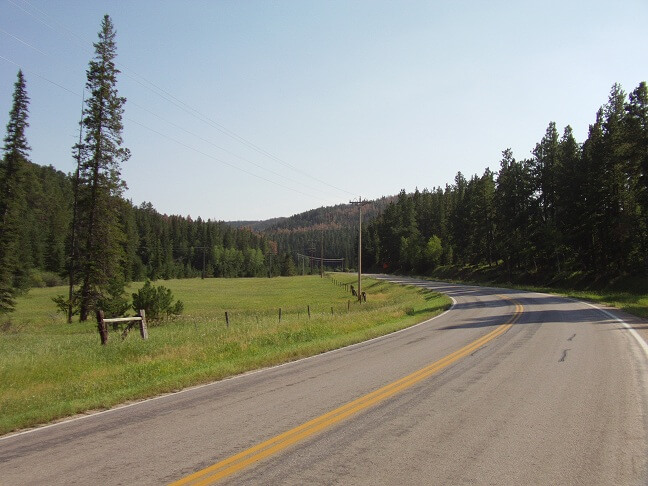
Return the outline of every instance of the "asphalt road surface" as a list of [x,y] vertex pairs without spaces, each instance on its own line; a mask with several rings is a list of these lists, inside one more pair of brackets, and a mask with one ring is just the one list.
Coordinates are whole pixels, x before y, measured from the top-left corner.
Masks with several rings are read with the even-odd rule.
[[456,301],[452,309],[437,318],[392,335],[300,361],[0,439],[0,484],[208,484],[217,480],[222,484],[364,484],[501,485],[505,484],[648,485],[648,347],[612,315],[583,303],[542,294],[437,283],[408,281],[446,293]]

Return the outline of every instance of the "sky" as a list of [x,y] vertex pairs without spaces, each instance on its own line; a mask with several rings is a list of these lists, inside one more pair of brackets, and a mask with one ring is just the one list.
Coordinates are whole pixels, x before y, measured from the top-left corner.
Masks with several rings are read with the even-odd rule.
[[23,69],[30,99],[28,136],[32,162],[70,173],[76,168],[71,147],[76,143],[86,72],[104,13],[110,15],[117,33],[118,92],[126,98],[123,138],[132,155],[122,166],[122,177],[129,187],[125,194],[135,205],[150,201],[159,212],[216,220],[262,220],[338,204],[447,185],[460,170],[466,177],[498,169],[502,151],[510,147],[517,159],[527,158],[553,120],[561,131],[570,124],[579,143],[583,141],[599,107],[605,104],[612,85],[619,82],[628,94],[648,78],[648,0],[519,1],[249,0],[0,0],[0,126],[5,130],[18,68]]

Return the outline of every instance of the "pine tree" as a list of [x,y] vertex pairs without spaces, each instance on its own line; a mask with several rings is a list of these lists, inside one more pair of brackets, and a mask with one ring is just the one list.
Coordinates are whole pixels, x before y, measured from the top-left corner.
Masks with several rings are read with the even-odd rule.
[[529,239],[532,217],[531,199],[533,192],[533,185],[531,171],[531,162],[527,160],[517,161],[513,158],[512,150],[508,149],[503,152],[496,184],[495,203],[497,218],[497,237],[499,249],[499,253],[504,260],[507,270],[511,276],[513,269],[525,269],[529,263],[528,257],[534,254],[534,249]]
[[583,268],[592,269],[597,273],[602,274],[606,263],[606,254],[604,250],[604,241],[607,228],[605,221],[606,174],[603,129],[603,109],[601,108],[597,111],[595,123],[589,126],[588,136],[582,147],[582,165],[585,178],[583,189],[583,195],[586,202],[586,211],[581,214],[584,239],[583,243],[582,260]]
[[11,312],[14,308],[14,297],[18,289],[25,286],[25,269],[17,257],[18,245],[21,233],[21,216],[24,200],[24,192],[23,181],[25,168],[30,148],[27,143],[25,131],[28,126],[28,105],[29,99],[27,95],[25,78],[19,70],[13,96],[13,102],[7,127],[7,134],[4,140],[4,157],[2,163],[0,177],[0,313]]
[[120,206],[119,199],[126,185],[120,178],[120,163],[125,162],[130,156],[128,149],[122,147],[122,116],[126,99],[119,96],[116,87],[118,71],[114,62],[116,55],[115,32],[110,18],[107,14],[103,19],[98,42],[94,44],[95,55],[88,65],[86,89],[91,93],[84,107],[83,125],[85,130],[84,142],[80,144],[80,159],[78,193],[78,230],[80,251],[79,272],[81,278],[80,297],[80,319],[86,320],[90,311],[96,308],[98,302],[115,293],[115,281],[123,281],[124,273],[124,235],[119,216]]
[[626,95],[619,84],[615,84],[612,88],[608,102],[604,107],[603,138],[603,144],[605,161],[604,166],[605,179],[604,183],[605,197],[604,218],[605,230],[604,235],[606,259],[609,267],[607,270],[614,273],[625,270],[631,270],[634,265],[630,265],[630,258],[633,254],[633,245],[636,240],[635,233],[637,226],[637,204],[635,192],[636,182],[628,155],[626,111]]
[[559,143],[556,192],[556,224],[564,245],[558,249],[559,258],[566,263],[581,263],[581,269],[585,269],[583,265],[583,251],[587,246],[587,239],[588,235],[584,228],[583,215],[587,213],[587,203],[585,192],[587,174],[584,168],[580,145],[576,142],[572,129],[569,125],[564,130],[563,135]]
[[628,157],[629,171],[632,175],[629,179],[633,184],[641,214],[637,221],[636,229],[640,243],[639,253],[644,275],[648,273],[648,87],[644,81],[629,95],[629,101],[626,106],[625,129],[628,148]]
[[534,158],[532,164],[532,172],[540,204],[542,220],[546,222],[555,220],[556,185],[557,181],[556,176],[559,140],[559,136],[555,122],[550,122],[545,134],[540,143],[538,143],[533,151]]
[[535,201],[537,205],[536,210],[537,221],[533,222],[532,238],[536,247],[537,255],[540,265],[546,268],[559,269],[559,259],[557,255],[561,240],[556,224],[557,174],[559,163],[559,135],[554,122],[550,122],[543,138],[536,146],[533,152],[534,157],[531,163],[531,168],[533,179]]

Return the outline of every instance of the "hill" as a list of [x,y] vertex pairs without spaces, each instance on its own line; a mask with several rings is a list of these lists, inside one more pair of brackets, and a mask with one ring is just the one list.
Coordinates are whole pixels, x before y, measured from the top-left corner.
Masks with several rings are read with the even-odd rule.
[[[244,221],[226,222],[231,226],[237,228],[245,227],[260,233],[268,239],[277,243],[279,253],[289,253],[294,257],[298,254],[320,256],[323,242],[325,258],[344,258],[347,267],[356,265],[357,255],[358,207],[351,204],[341,204],[333,206],[322,207],[293,215],[289,217],[278,218],[262,221]],[[389,196],[367,202],[363,207],[363,224],[367,224],[379,215],[397,196]]]

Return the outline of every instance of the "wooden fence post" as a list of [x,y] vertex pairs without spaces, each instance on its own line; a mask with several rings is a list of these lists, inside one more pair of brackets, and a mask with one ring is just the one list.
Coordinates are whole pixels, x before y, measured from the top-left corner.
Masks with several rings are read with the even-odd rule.
[[145,310],[140,308],[139,313],[139,317],[141,317],[140,326],[140,332],[141,336],[144,340],[148,339],[148,332],[147,327]]
[[230,324],[228,311],[225,311],[226,327],[229,328],[229,324]]
[[307,306],[308,315],[309,319],[311,318],[311,314],[310,305]]
[[97,310],[96,312],[99,332],[102,346],[107,344],[108,336],[106,324],[104,321],[104,312],[101,310]]
[[283,309],[279,308],[279,323],[281,323],[282,317],[282,310]]

